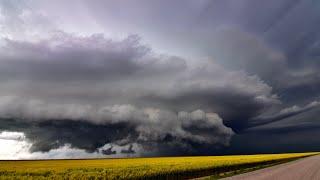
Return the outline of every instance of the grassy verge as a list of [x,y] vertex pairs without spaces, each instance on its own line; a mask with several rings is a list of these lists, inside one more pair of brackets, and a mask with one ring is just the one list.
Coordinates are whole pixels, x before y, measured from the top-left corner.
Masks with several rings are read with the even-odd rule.
[[292,154],[251,155],[241,156],[214,156],[192,157],[173,157],[151,158],[112,159],[71,160],[51,160],[29,161],[0,161],[0,179],[182,179],[202,177],[212,175],[212,178],[216,178],[228,176],[249,170],[253,170],[258,167],[264,167],[268,165],[293,160],[299,158],[318,154],[316,153],[296,153]]

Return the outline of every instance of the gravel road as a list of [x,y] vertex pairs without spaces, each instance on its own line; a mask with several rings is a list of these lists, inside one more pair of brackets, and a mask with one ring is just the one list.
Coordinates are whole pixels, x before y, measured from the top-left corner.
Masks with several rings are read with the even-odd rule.
[[223,180],[320,180],[320,155],[315,155],[317,156],[313,156],[286,163],[259,170],[234,176],[232,177],[226,178]]

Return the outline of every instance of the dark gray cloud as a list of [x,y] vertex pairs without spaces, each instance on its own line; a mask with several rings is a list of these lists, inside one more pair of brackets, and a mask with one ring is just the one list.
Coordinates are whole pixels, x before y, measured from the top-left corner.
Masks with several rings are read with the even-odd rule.
[[[120,153],[126,154],[134,152],[132,144],[134,143],[141,147],[145,151],[140,153],[148,155],[180,153],[197,153],[201,146],[210,146],[215,147],[228,145],[231,137],[234,134],[231,129],[224,126],[221,119],[216,114],[206,114],[200,110],[191,113],[181,112],[177,117],[169,117],[175,115],[168,112],[161,112],[149,109],[155,114],[149,114],[151,119],[128,119],[122,122],[112,122],[105,117],[105,122],[102,124],[93,123],[89,120],[69,120],[64,118],[55,120],[41,119],[35,121],[22,119],[1,119],[1,130],[16,132],[24,132],[25,136],[32,144],[30,151],[35,152],[39,151],[44,152],[48,152],[52,149],[56,149],[65,145],[69,144],[72,148],[83,149],[89,152],[97,152],[107,144],[111,144],[110,148],[100,150],[102,153],[110,155],[115,153],[112,149],[112,145],[123,146],[129,145],[129,149],[123,148]],[[117,117],[108,117],[112,119]],[[166,151],[171,148],[170,152]],[[115,114],[112,115],[119,116]]]
[[[16,0],[0,2],[0,115],[1,131],[24,132],[26,137],[32,144],[31,151],[49,152],[53,149],[68,146],[89,152],[106,154],[123,153],[145,155],[175,155],[188,154],[276,152],[294,150],[295,144],[303,144],[299,150],[317,149],[311,146],[316,140],[305,143],[303,139],[310,138],[310,132],[316,131],[319,126],[314,122],[308,121],[319,116],[318,108],[320,87],[319,38],[320,4],[313,0],[272,0],[263,2],[252,0],[227,1],[219,0],[179,1],[113,1],[66,1],[58,0],[53,2]],[[70,9],[74,9],[74,16],[70,16]],[[260,138],[270,142],[257,142]]]
[[53,120],[41,122],[27,122],[11,119],[1,119],[2,126],[1,130],[24,132],[27,139],[28,139],[32,142],[32,146],[30,150],[32,152],[38,151],[47,152],[52,149],[55,149],[62,146],[66,144],[70,144],[73,148],[83,149],[89,152],[93,152],[108,143],[125,138],[131,133],[135,133],[131,129],[129,124],[119,123],[115,124],[101,125],[100,126],[85,122],[79,122],[67,120]]
[[268,124],[285,119],[298,115],[302,113],[307,112],[315,108],[319,107],[320,103],[317,101],[313,101],[315,102],[312,102],[303,107],[295,106],[297,105],[288,108],[282,109],[279,113],[268,116],[262,116],[251,119],[251,121],[253,122],[249,123],[248,127],[253,127],[260,126],[266,124]]
[[113,148],[113,146],[110,147],[106,149],[102,149],[102,154],[107,155],[112,155],[118,153],[116,151],[112,150]]
[[[232,130],[224,125],[219,115],[224,119],[224,123],[236,129],[246,125],[247,120],[259,114],[264,109],[280,102],[272,92],[272,88],[254,76],[250,76],[240,71],[229,71],[211,61],[204,60],[196,65],[191,66],[182,58],[163,55],[155,55],[145,46],[140,44],[137,36],[132,36],[120,41],[114,41],[104,38],[101,34],[88,37],[78,37],[64,33],[60,33],[50,39],[38,42],[18,41],[8,40],[3,47],[1,62],[2,84],[0,110],[2,118],[16,119],[21,123],[29,123],[41,128],[31,132],[47,133],[38,140],[39,134],[27,134],[27,128],[23,131],[30,140],[34,141],[31,150],[36,151],[48,151],[68,143],[73,147],[93,152],[107,143],[112,143],[129,138],[125,144],[138,143],[145,149],[151,149],[155,151],[165,149],[159,142],[165,141],[166,146],[178,147],[173,152],[177,153],[182,152],[196,153],[195,147],[213,145],[212,147],[228,145],[229,140],[233,134]],[[70,129],[69,126],[81,129],[78,133]],[[83,128],[82,121],[93,125]],[[111,137],[115,130],[119,131],[119,136]],[[83,138],[71,138],[70,133],[77,137],[87,138],[85,144]],[[89,136],[87,133],[100,132]],[[60,132],[65,128],[65,134]]]
[[[277,121],[269,124],[265,124],[257,127],[253,127],[233,137],[230,149],[228,149],[226,153],[245,153],[243,154],[252,153],[266,153],[295,152],[316,151],[319,149],[317,137],[319,132],[319,128],[320,128],[318,119],[316,117],[320,114],[319,107],[310,110],[306,112],[293,116],[287,117],[281,121]],[[259,141],[255,140],[259,138]]]

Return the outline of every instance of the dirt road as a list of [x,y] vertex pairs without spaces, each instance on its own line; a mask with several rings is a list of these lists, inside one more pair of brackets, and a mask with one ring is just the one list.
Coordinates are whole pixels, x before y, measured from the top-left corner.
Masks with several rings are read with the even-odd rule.
[[316,155],[318,156],[313,156],[286,163],[263,169],[243,174],[234,176],[233,177],[225,178],[225,180],[320,180],[320,155]]

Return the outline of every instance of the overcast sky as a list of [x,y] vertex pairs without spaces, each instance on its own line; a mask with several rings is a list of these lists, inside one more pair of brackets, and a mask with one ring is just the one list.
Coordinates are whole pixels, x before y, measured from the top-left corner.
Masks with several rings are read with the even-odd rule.
[[127,157],[150,156],[236,154],[320,151],[320,123],[319,119],[320,113],[320,2],[313,0],[271,0],[267,1],[245,0],[140,0],[68,0],[0,0],[0,147],[0,159],[75,158],[98,157]]

